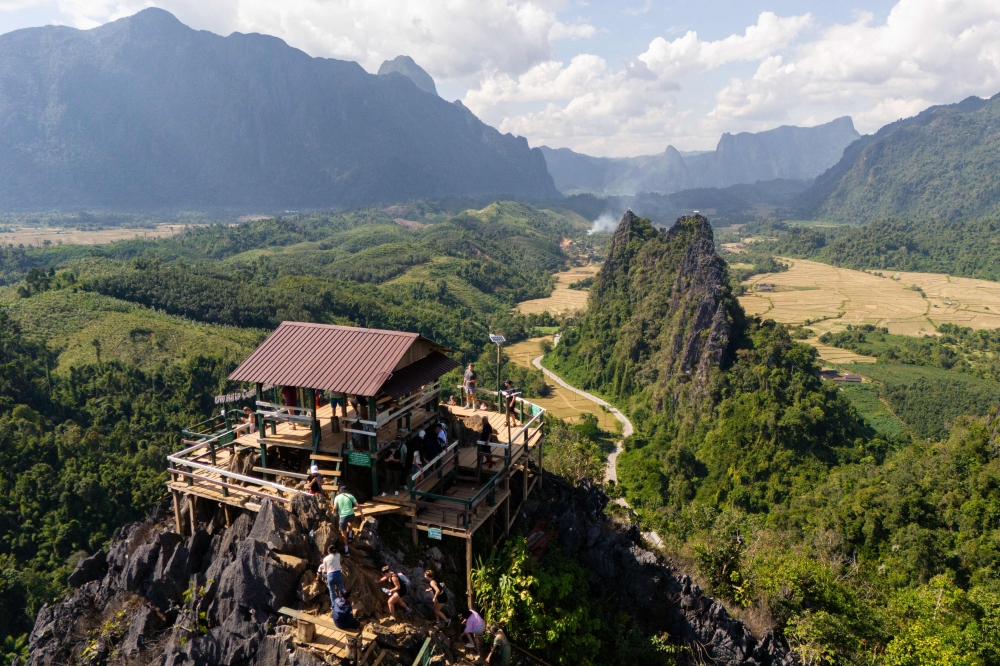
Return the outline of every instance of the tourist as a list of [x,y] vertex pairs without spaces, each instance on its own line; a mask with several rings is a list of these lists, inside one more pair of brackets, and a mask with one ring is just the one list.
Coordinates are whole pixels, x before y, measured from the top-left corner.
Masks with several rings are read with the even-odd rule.
[[344,554],[349,554],[348,544],[353,538],[352,522],[354,518],[356,508],[359,515],[363,517],[363,513],[355,497],[347,492],[346,486],[341,486],[338,491],[333,502],[339,517],[339,528],[343,541]]
[[452,406],[458,406],[458,403],[456,397],[452,394],[449,398],[447,405]]
[[488,406],[486,402],[482,402],[480,405],[479,410],[482,411],[488,411]]
[[491,454],[492,450],[490,443],[493,437],[493,429],[488,417],[485,414],[482,418],[482,426],[479,441],[484,442],[478,445],[479,453],[479,461],[481,465],[485,457],[487,468],[492,468],[495,464],[494,460]]
[[498,625],[494,624],[489,627],[490,632],[494,637],[492,647],[486,661],[493,666],[510,666],[511,660],[511,645],[507,637]]
[[345,589],[341,596],[337,598],[333,607],[332,613],[335,626],[344,630],[355,630],[359,628],[360,624],[354,616],[352,606],[350,602],[351,590]]
[[475,409],[475,393],[478,376],[474,369],[474,364],[470,362],[464,374],[463,389],[464,387],[464,399],[463,406],[471,409]]
[[331,544],[328,548],[328,553],[321,562],[318,571],[319,576],[325,579],[327,583],[331,601],[331,607],[335,606],[336,599],[346,590],[342,573],[341,564],[341,556],[336,546]]
[[470,608],[467,616],[463,621],[465,628],[462,637],[466,642],[466,647],[470,649],[475,649],[477,658],[482,656],[482,644],[481,639],[485,629],[485,622],[481,615],[474,609]]
[[514,425],[517,426],[517,421],[515,413],[516,401],[516,393],[510,379],[504,381],[504,390],[501,392],[504,394],[506,411],[506,426],[511,428],[511,420],[514,419]]
[[[298,391],[296,387],[292,386],[283,386],[281,390],[284,403],[286,407],[283,411],[292,416],[295,416],[297,412],[293,408],[298,406]],[[295,430],[297,426],[293,420],[291,426],[292,430]]]
[[249,434],[256,432],[256,424],[255,415],[249,406],[245,406],[243,410],[244,417],[240,420],[243,424],[247,424],[246,433]]
[[447,450],[447,432],[445,427],[443,423],[439,422],[435,424],[435,432],[438,439],[440,443],[441,450]]
[[407,453],[407,449],[402,437],[402,435],[397,435],[395,440],[390,446],[389,453],[386,459],[386,491],[394,491],[398,496],[398,488]]
[[402,598],[407,594],[409,580],[401,574],[394,572],[389,565],[385,565],[382,569],[383,575],[377,583],[385,583],[393,587],[381,589],[388,595],[388,606],[390,614],[395,614],[396,609],[399,605],[403,607],[405,616],[409,614],[411,610]]
[[413,452],[413,459],[409,474],[415,485],[423,481],[422,468],[424,462],[422,459],[420,449],[415,449]]
[[310,468],[310,470],[306,480],[309,493],[315,495],[321,495],[323,491],[323,484],[324,478],[319,469],[317,464],[313,463]]
[[440,452],[439,440],[433,431],[425,431],[421,430],[419,434],[421,441],[421,449],[422,457],[426,464],[432,462]]
[[434,626],[439,627],[443,622],[446,628],[450,627],[451,621],[442,611],[444,607],[444,598],[445,598],[443,585],[436,581],[433,570],[428,569],[424,571],[425,577],[428,581],[428,586],[425,592],[432,596],[430,600],[435,618]]

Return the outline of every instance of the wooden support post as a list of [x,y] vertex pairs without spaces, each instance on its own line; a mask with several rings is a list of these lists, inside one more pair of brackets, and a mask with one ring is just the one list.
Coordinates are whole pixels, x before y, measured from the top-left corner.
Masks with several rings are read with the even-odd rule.
[[466,572],[467,594],[467,603],[469,608],[473,608],[473,600],[472,577],[471,573],[472,567],[472,536],[470,535],[466,540]]
[[189,493],[189,510],[191,525],[191,531],[192,535],[197,531],[197,496],[192,493]]
[[505,508],[504,531],[504,536],[506,539],[509,535],[510,523],[510,494],[509,491],[505,501]]
[[[255,423],[255,427],[259,437],[264,437],[264,423],[262,415],[258,413],[256,405],[255,406],[255,411],[254,415]],[[263,401],[263,384],[259,382],[256,385],[256,401]]]
[[377,497],[379,493],[378,476],[377,468],[378,462],[378,456],[370,454],[369,456],[371,464],[372,482],[373,491],[372,492],[373,499]]
[[543,479],[543,470],[544,472],[543,462],[544,434],[543,432],[539,438],[538,445],[538,456],[539,476],[538,483],[540,490],[542,485]]
[[522,499],[522,503],[527,499],[528,493],[528,471],[527,456],[523,461],[523,478]]
[[222,506],[224,514],[224,518],[225,524],[227,528],[231,526],[231,521],[230,514],[229,505],[223,502]]
[[411,510],[410,518],[411,516],[412,530],[412,538],[414,546],[419,546],[419,531],[416,525],[417,510],[415,506]]
[[176,530],[179,535],[184,536],[184,528],[181,516],[180,501],[180,494],[178,490],[174,489],[172,490],[173,500],[173,504],[175,516],[175,522]]

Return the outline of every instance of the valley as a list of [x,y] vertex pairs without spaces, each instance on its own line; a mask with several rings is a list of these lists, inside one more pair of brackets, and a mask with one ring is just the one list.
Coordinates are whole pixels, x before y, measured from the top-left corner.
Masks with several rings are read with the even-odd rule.
[[746,282],[751,291],[739,299],[748,314],[771,318],[779,322],[807,326],[818,335],[852,325],[868,324],[887,328],[893,333],[913,336],[932,335],[940,323],[951,323],[976,329],[1000,329],[1000,283],[931,273],[885,271],[882,275],[832,266],[814,261],[779,257],[779,261],[789,264],[789,270],[779,273],[757,275]]
[[555,283],[551,295],[544,298],[525,301],[518,303],[517,310],[524,314],[539,313],[546,312],[556,316],[566,316],[586,309],[589,292],[589,287],[573,289],[570,285],[593,278],[600,269],[600,265],[592,264],[572,268],[553,275]]

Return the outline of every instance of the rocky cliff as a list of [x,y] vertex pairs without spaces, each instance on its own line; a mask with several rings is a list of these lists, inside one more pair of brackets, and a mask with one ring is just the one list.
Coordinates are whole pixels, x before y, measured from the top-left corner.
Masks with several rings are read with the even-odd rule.
[[759,133],[723,134],[715,150],[683,155],[671,145],[661,154],[624,158],[599,158],[576,153],[568,149],[541,148],[557,188],[564,193],[587,192],[610,195],[632,195],[640,193],[669,193],[698,188],[718,188],[778,179],[811,180],[838,162],[845,148],[860,137],[850,117],[843,117],[815,127],[783,126]]
[[[69,580],[75,589],[65,600],[41,609],[30,637],[30,665],[51,666],[72,663],[131,665],[227,664],[245,666],[317,666],[339,660],[295,646],[292,626],[275,612],[282,606],[328,611],[327,591],[314,574],[321,548],[336,539],[334,525],[326,519],[326,505],[302,496],[287,510],[266,500],[259,513],[242,512],[227,529],[222,511],[200,516],[204,522],[190,537],[178,536],[166,502],[145,522],[128,525],[107,549],[81,561]],[[576,488],[547,473],[542,492],[524,503],[518,523],[525,529],[545,517],[561,548],[588,568],[593,589],[612,596],[616,605],[639,620],[644,631],[653,636],[665,632],[689,649],[693,662],[724,665],[791,666],[795,661],[771,634],[756,639],[717,602],[705,596],[691,578],[643,547],[637,526],[623,527],[604,516],[609,498],[591,484]],[[343,559],[345,577],[354,594],[356,615],[369,621],[387,663],[410,664],[428,634],[434,643],[436,664],[468,663],[462,650],[456,648],[458,626],[438,633],[430,628],[430,610],[421,594],[424,565],[440,568],[441,552],[430,547],[424,562],[406,562],[380,539],[377,523],[370,521],[354,542],[351,556]],[[387,617],[376,573],[384,563],[408,574],[412,583],[406,600],[416,611],[401,622]],[[455,614],[455,597],[449,589],[446,613]]]
[[604,265],[591,290],[587,312],[578,327],[566,333],[554,353],[555,364],[576,381],[622,399],[646,402],[654,412],[672,411],[678,402],[697,402],[705,396],[711,375],[725,359],[743,326],[743,313],[729,287],[725,264],[715,252],[710,221],[698,215],[680,218],[669,230],[656,230],[649,221],[626,212],[614,233]]
[[259,207],[346,207],[424,197],[499,195],[527,198],[558,196],[540,151],[530,149],[525,138],[502,133],[478,120],[467,108],[423,91],[413,81],[419,67],[394,60],[396,73],[374,76],[354,62],[312,57],[271,36],[235,33],[226,37],[191,29],[163,10],[153,8],[88,31],[52,26],[14,31],[0,36],[0,206],[10,209],[85,207],[132,209],[198,206]]

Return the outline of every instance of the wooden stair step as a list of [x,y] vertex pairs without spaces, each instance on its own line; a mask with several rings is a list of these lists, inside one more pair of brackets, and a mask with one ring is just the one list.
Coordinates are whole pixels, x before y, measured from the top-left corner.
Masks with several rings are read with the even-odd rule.
[[332,456],[321,454],[317,454],[315,453],[310,455],[310,458],[315,461],[334,462],[338,463],[343,462],[343,458],[339,456]]

